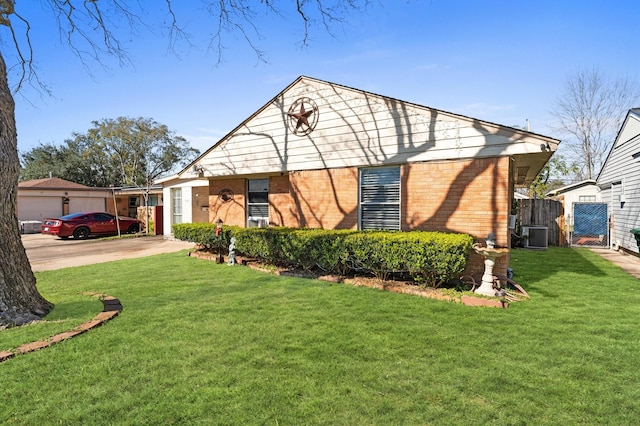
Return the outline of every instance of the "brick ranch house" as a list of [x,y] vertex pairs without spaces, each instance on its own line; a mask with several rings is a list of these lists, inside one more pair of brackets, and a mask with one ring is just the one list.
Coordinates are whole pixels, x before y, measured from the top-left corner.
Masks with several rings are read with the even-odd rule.
[[[220,219],[227,225],[245,226],[278,226],[335,229],[366,229],[423,230],[466,233],[483,242],[490,232],[496,235],[498,246],[510,246],[509,216],[515,186],[529,186],[560,144],[558,140],[529,132],[427,107],[308,77],[302,75],[174,177],[164,180],[165,232],[175,223],[191,222],[193,217],[208,211],[207,220],[212,223]],[[207,193],[201,194],[203,187],[190,187],[188,182],[208,180]],[[496,266],[496,272],[505,273],[509,257],[503,257]],[[473,269],[481,268],[481,260],[474,252],[469,263]]]

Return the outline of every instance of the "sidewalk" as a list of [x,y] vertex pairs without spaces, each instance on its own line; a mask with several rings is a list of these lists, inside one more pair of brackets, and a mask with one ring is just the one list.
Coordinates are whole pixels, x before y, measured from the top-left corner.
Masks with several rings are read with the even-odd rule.
[[622,251],[617,251],[606,248],[591,248],[592,251],[613,263],[619,266],[627,272],[640,280],[640,258]]

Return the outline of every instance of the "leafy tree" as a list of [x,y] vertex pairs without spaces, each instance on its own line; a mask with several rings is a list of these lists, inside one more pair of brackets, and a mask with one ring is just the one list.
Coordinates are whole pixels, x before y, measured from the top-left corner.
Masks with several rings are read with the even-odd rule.
[[120,117],[116,119],[104,119],[93,122],[93,126],[85,133],[76,133],[62,145],[42,144],[21,155],[23,166],[20,178],[24,180],[43,178],[51,175],[89,186],[103,187],[114,186],[136,186],[142,188],[150,186],[155,179],[177,168],[181,168],[193,160],[199,153],[198,149],[190,148],[186,140],[169,130],[167,126],[148,118],[132,118]]
[[104,153],[94,146],[90,145],[82,135],[74,134],[74,138],[66,140],[63,144],[59,146],[52,143],[42,144],[21,155],[22,168],[20,174],[20,181],[44,178],[53,176],[89,186],[96,187],[106,187],[116,184],[115,174]]
[[182,137],[169,130],[167,126],[156,122],[148,118],[139,118],[135,119],[123,117],[115,119],[105,119],[93,122],[94,127],[88,131],[86,135],[77,136],[84,141],[85,145],[105,156],[107,164],[115,171],[114,182],[118,185],[139,187],[144,190],[144,205],[148,206],[149,194],[154,181],[158,178],[177,167],[182,168],[195,159],[201,153],[196,149],[190,148],[186,140]]
[[70,180],[66,173],[66,164],[69,159],[64,151],[54,144],[50,143],[46,144],[41,144],[26,153],[20,155],[22,162],[25,166],[20,170],[20,181],[44,178],[50,176],[58,177]]
[[[31,24],[35,24],[35,17],[44,10],[49,12],[51,20],[59,25],[61,41],[72,49],[86,68],[91,60],[99,62],[104,55],[113,55],[123,63],[129,61],[126,52],[113,30],[128,27],[131,34],[123,36],[128,40],[134,40],[137,29],[155,29],[154,25],[167,32],[170,46],[181,40],[191,43],[189,35],[179,26],[179,16],[174,8],[195,13],[209,12],[212,25],[208,32],[212,36],[209,45],[221,55],[224,49],[223,36],[230,33],[239,34],[261,60],[264,54],[254,42],[262,37],[254,21],[259,14],[282,18],[285,10],[292,11],[303,27],[302,43],[306,44],[312,26],[319,24],[329,31],[333,24],[338,23],[351,11],[367,6],[368,0],[298,0],[287,2],[285,6],[276,6],[273,0],[256,1],[250,0],[183,2],[165,0],[162,5],[144,6],[145,2],[128,2],[124,0],[31,0],[18,3],[14,0],[0,0],[0,91],[0,211],[0,316],[0,326],[26,323],[45,315],[54,306],[40,295],[20,237],[16,212],[17,186],[20,170],[17,142],[13,93],[27,83],[44,88],[35,72],[33,46],[30,39]],[[145,9],[166,7],[166,18],[157,23],[144,22]],[[17,70],[13,84],[9,83],[5,58],[10,58],[11,69]]]
[[169,130],[167,126],[148,118],[134,118],[120,117],[116,119],[105,119],[93,122],[93,127],[84,135],[79,136],[87,146],[102,153],[113,167],[115,174],[114,178],[118,185],[142,187],[150,186],[154,180],[177,167],[181,168],[189,163],[199,155],[199,150],[190,147],[185,139]]
[[627,78],[609,79],[596,69],[579,71],[566,79],[564,91],[557,99],[551,113],[559,120],[555,130],[566,135],[570,138],[563,142],[563,147],[572,158],[580,164],[580,168],[578,172],[579,179],[595,179],[604,161],[617,132],[627,112],[640,99],[640,89],[635,81]]
[[529,198],[544,198],[549,191],[565,186],[568,182],[565,181],[567,176],[574,175],[579,171],[579,166],[574,162],[570,162],[563,156],[559,154],[554,154],[546,164],[527,190]]

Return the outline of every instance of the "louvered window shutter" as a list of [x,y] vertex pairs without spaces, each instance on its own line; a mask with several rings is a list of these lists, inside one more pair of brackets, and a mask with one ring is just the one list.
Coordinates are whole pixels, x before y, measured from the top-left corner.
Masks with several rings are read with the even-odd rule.
[[391,167],[389,168],[382,168],[362,169],[360,175],[360,203],[361,229],[366,230],[377,229],[400,230],[400,167]]

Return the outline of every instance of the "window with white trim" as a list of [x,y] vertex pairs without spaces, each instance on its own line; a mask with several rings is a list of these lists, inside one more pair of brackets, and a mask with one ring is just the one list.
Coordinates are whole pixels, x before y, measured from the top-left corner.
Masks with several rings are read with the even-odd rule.
[[247,227],[259,227],[268,226],[268,219],[269,205],[268,201],[269,185],[269,179],[250,179],[248,183],[247,210]]
[[172,224],[178,224],[182,223],[182,188],[171,188],[171,197],[172,219]]
[[363,169],[360,170],[360,180],[359,184],[360,201],[359,205],[360,229],[365,230],[381,229],[394,230],[400,230],[400,166],[396,167],[386,167]]

